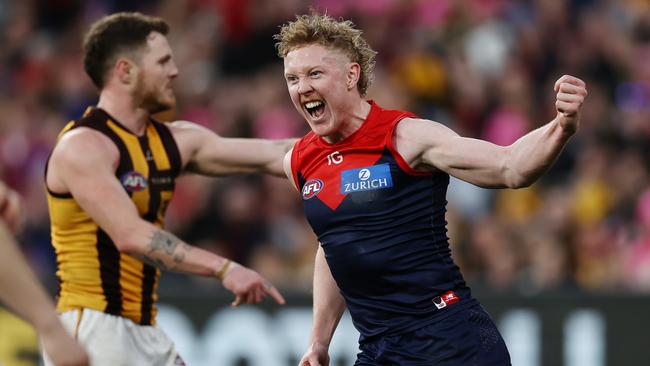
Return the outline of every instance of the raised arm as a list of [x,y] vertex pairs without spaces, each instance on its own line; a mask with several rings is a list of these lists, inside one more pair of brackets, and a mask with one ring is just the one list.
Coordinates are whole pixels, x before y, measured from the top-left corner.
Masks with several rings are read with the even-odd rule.
[[577,131],[581,106],[587,94],[585,83],[581,80],[574,77],[565,75],[555,83],[557,115],[552,121],[520,138],[510,146],[499,146],[486,141],[462,137],[443,125],[435,122],[418,119],[405,119],[397,126],[394,139],[397,149],[409,164],[416,169],[432,171],[440,170],[458,178],[482,187],[497,188],[507,187],[514,188],[526,187],[538,179],[555,161],[568,140]]
[[0,300],[21,317],[33,325],[40,336],[46,353],[57,366],[84,366],[89,364],[88,356],[85,351],[64,329],[57,316],[53,303],[38,281],[19,251],[18,246],[4,221],[0,219]]
[[119,158],[118,150],[107,137],[95,131],[84,128],[79,128],[66,134],[57,145],[53,152],[47,177],[48,187],[60,193],[70,192],[80,206],[110,237],[119,251],[136,257],[161,269],[205,276],[214,276],[223,280],[224,287],[236,294],[235,306],[242,302],[257,303],[266,295],[271,295],[279,304],[285,301],[276,289],[257,273],[210,252],[190,246],[172,234],[156,226],[140,217],[135,206],[113,173]]
[[284,155],[293,145],[296,139],[272,140],[241,138],[227,138],[219,136],[210,130],[194,123],[183,121],[177,121],[169,125],[181,151],[181,155],[186,170],[206,175],[217,176],[230,175],[240,173],[254,173],[258,172],[271,174],[277,176],[284,177],[282,162]]
[[313,286],[313,322],[309,345],[308,349],[301,359],[299,366],[325,366],[329,365],[329,359],[328,350],[335,330],[345,309],[345,302],[327,264],[322,247],[319,247],[315,259],[315,264]]

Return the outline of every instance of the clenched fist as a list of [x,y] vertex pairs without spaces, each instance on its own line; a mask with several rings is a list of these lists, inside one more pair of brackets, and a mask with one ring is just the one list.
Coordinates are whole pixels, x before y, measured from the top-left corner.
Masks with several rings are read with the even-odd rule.
[[578,127],[581,107],[587,94],[586,85],[584,81],[575,77],[568,75],[564,75],[557,80],[554,86],[556,93],[556,108],[558,115],[559,122],[564,131],[570,134],[574,134]]

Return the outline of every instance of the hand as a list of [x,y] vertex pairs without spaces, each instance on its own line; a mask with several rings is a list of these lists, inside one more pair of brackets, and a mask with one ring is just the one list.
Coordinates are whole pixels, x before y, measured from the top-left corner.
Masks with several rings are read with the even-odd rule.
[[567,75],[564,75],[555,82],[554,89],[557,93],[556,100],[556,108],[560,125],[566,133],[574,134],[578,127],[581,107],[587,94],[586,85],[583,81],[575,77]]
[[278,304],[285,305],[285,300],[276,288],[268,281],[256,272],[233,262],[229,269],[225,274],[223,280],[223,286],[235,294],[236,298],[231,305],[235,307],[243,303],[254,304],[261,302],[269,294]]
[[16,233],[21,230],[25,220],[24,212],[23,211],[20,197],[17,192],[8,187],[0,181],[0,219],[3,220],[12,232]]
[[301,359],[299,365],[300,366],[329,366],[329,362],[328,347],[323,344],[315,342],[316,343],[312,343]]
[[86,366],[90,365],[89,358],[86,352],[79,343],[74,340],[63,328],[59,323],[52,330],[40,332],[42,345],[46,353],[54,365],[59,366]]

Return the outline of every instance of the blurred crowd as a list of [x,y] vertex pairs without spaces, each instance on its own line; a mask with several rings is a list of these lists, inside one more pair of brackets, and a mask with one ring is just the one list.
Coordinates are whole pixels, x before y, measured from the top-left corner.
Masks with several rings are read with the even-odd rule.
[[[277,57],[272,37],[280,25],[313,7],[354,21],[379,55],[369,98],[388,108],[411,110],[420,116],[442,122],[461,134],[506,145],[555,117],[553,82],[565,73],[585,79],[589,93],[583,112],[581,127],[552,169],[532,187],[518,190],[483,190],[453,179],[449,191],[448,229],[454,257],[471,285],[502,291],[526,293],[555,290],[650,292],[650,1],[644,0],[273,0],[152,0],[140,1],[104,0],[0,0],[0,177],[24,196],[29,221],[21,238],[25,252],[42,279],[54,287],[56,265],[49,238],[49,223],[43,185],[44,164],[62,126],[96,102],[97,94],[83,70],[81,44],[85,29],[102,15],[117,11],[139,11],[164,17],[171,25],[170,40],[181,72],[175,84],[179,107],[158,117],[163,120],[182,119],[198,122],[225,136],[279,138],[304,135],[309,128],[291,106],[284,82],[282,60]],[[284,179],[259,176],[212,178],[183,176],[168,212],[168,228],[187,241],[253,267],[282,288],[302,291],[310,289],[316,240],[304,218],[300,197]],[[162,286],[173,286],[186,281],[202,286],[217,286],[215,282],[180,277]]]

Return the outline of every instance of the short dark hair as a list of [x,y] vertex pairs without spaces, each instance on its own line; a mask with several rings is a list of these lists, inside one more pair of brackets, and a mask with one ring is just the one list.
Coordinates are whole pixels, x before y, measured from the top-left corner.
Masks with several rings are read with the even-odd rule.
[[144,15],[136,12],[122,12],[106,16],[100,19],[93,24],[85,36],[83,45],[84,53],[84,69],[95,85],[100,89],[104,87],[106,76],[117,56],[129,52],[136,51],[146,45],[147,38],[151,32],[158,32],[166,36],[169,30],[169,25],[161,18]]

